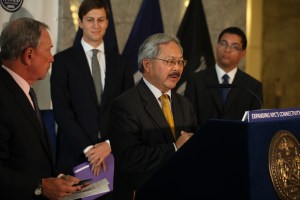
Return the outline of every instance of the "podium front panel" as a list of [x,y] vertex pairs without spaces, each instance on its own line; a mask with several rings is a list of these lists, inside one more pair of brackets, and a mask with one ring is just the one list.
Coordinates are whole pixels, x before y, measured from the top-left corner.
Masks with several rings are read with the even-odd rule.
[[300,136],[300,119],[293,120],[271,121],[250,123],[246,122],[221,120],[210,120],[203,126],[199,130],[163,167],[146,182],[144,186],[137,191],[136,200],[165,199],[179,200],[192,199],[222,199],[226,198],[230,199],[257,200],[280,200],[272,183],[269,171],[268,156],[270,143],[275,133],[280,130],[287,130],[293,133],[299,140]]

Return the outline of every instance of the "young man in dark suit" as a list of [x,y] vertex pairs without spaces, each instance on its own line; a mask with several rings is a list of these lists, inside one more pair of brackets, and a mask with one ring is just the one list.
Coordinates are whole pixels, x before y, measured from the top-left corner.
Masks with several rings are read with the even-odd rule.
[[[97,175],[106,167],[105,162],[106,157],[111,153],[111,148],[107,138],[108,130],[107,131],[109,109],[112,100],[134,85],[133,77],[130,66],[128,66],[126,60],[118,54],[107,50],[103,40],[108,24],[109,9],[103,0],[84,0],[80,6],[78,11],[79,21],[79,25],[83,30],[83,35],[80,43],[55,55],[50,81],[51,85],[51,95],[53,103],[54,116],[58,126],[57,141],[57,161],[56,165],[58,169],[66,173],[72,173],[72,168],[81,163],[87,161],[91,162],[93,174]],[[99,73],[96,77],[94,73],[94,70]],[[93,51],[96,51],[95,57],[93,57]]]
[[156,171],[169,159],[173,156],[178,149],[190,138],[197,129],[197,124],[196,117],[191,104],[186,98],[180,95],[175,92],[171,91],[179,80],[186,62],[183,58],[182,48],[177,38],[168,34],[158,33],[147,38],[139,49],[138,61],[143,77],[136,87],[129,90],[114,101],[112,108],[109,129],[109,136],[115,158],[114,191],[114,200],[129,200],[134,199],[135,191],[139,189],[152,175]]
[[24,200],[41,199],[60,199],[69,195],[81,189],[80,185],[73,188],[72,184],[78,183],[79,179],[71,176],[58,175],[54,169],[54,163],[46,130],[41,118],[33,90],[31,86],[39,80],[44,79],[53,61],[53,57],[51,53],[52,44],[47,25],[41,22],[27,18],[22,18],[9,22],[2,31],[0,38],[0,43],[1,51],[0,58],[4,64],[0,68],[0,92],[1,96],[0,101],[0,189],[1,187],[0,199]]
[[[209,119],[218,119],[241,120],[245,112],[249,110],[262,109],[263,94],[262,83],[244,72],[238,68],[239,61],[246,55],[247,40],[243,31],[236,27],[230,27],[223,30],[220,34],[218,39],[218,43],[216,47],[216,62],[215,66],[207,66],[207,68],[192,75],[187,82],[185,93],[185,96],[190,99],[197,114],[198,124],[202,125]],[[218,84],[223,84],[221,83],[232,84],[233,88],[227,88],[223,89],[218,88]],[[223,78],[224,74],[226,78],[225,83]]]
[[[103,40],[108,24],[108,17],[109,11],[103,0],[84,0],[81,5],[78,13],[80,22],[79,24],[83,31],[83,36],[81,40],[81,44],[74,46],[55,55],[55,59],[51,75],[51,93],[53,104],[55,119],[58,125],[58,131],[57,168],[67,172],[71,172],[73,167],[86,160],[83,150],[90,145],[94,145],[92,149],[94,157],[88,157],[89,161],[93,164],[95,172],[99,174],[100,165],[99,160],[102,162],[111,151],[109,142],[106,142],[107,138],[108,111],[112,100],[129,88],[134,86],[132,74],[123,57],[118,54],[106,50]],[[92,75],[92,60],[93,48],[98,50],[97,56],[100,67],[100,82],[95,84]],[[100,87],[101,104],[98,100],[96,88]],[[86,156],[92,154],[89,150]]]

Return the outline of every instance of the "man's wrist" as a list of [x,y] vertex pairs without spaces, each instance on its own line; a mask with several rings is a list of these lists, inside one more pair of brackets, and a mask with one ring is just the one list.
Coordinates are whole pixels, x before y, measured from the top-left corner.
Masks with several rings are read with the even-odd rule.
[[65,175],[61,173],[61,174],[58,175],[57,178],[61,178],[64,179],[65,177]]
[[94,148],[94,145],[91,145],[87,147],[83,150],[83,152],[85,155],[90,149]]
[[175,153],[178,149],[175,143],[173,143],[175,151]]
[[34,191],[35,196],[41,196],[43,191],[42,190],[42,180],[41,178],[38,182]]
[[109,140],[105,140],[105,142],[109,144],[110,147],[110,141]]

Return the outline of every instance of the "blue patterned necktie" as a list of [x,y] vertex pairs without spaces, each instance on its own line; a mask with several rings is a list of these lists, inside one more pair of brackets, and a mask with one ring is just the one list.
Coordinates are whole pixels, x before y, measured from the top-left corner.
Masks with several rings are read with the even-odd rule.
[[[225,104],[228,94],[229,90],[231,89],[229,88],[222,88],[222,94],[223,104]],[[229,84],[229,76],[226,74],[224,74],[222,78],[223,80],[222,84]]]

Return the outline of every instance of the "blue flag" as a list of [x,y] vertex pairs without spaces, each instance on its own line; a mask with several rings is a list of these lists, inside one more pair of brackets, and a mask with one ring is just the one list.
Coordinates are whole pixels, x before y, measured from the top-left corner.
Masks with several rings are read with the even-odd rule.
[[[109,21],[105,36],[104,34],[104,38],[105,48],[110,51],[114,51],[118,53],[119,53],[119,50],[117,40],[114,23],[112,10],[110,0],[105,0],[105,2],[108,7],[110,11],[110,14],[108,19]],[[75,37],[73,45],[80,44],[80,43],[83,33],[82,29],[79,27]]]
[[137,61],[138,55],[138,51],[139,47],[146,38],[151,35],[156,33],[160,33],[164,32],[160,7],[159,0],[143,0],[142,4],[130,34],[126,44],[124,48],[123,54],[128,60],[133,69],[133,72],[135,72],[134,77],[135,82],[137,83],[141,77],[141,75],[139,71],[139,67]]
[[184,70],[181,78],[176,87],[177,92],[183,94],[185,89],[185,83],[189,75],[206,67],[214,65],[215,61],[213,52],[209,33],[205,15],[203,7],[201,0],[191,0],[186,10],[185,14],[178,30],[177,37],[180,39],[184,54],[184,59],[188,60],[188,63]]

